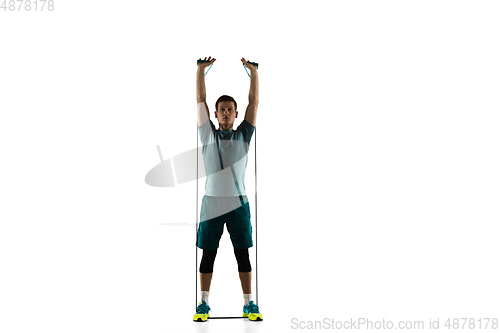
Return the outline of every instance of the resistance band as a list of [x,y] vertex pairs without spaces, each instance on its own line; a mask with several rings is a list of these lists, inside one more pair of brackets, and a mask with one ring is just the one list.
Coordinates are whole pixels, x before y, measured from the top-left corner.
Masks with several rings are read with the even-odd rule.
[[[258,260],[258,255],[257,251],[258,247],[257,239],[258,235],[257,224],[257,153],[256,143],[257,131],[255,127],[255,130],[255,184],[255,217],[256,221],[255,226],[256,231],[255,236],[256,263],[255,268],[256,295],[256,304],[258,304],[258,265],[257,258]],[[197,308],[198,302],[197,291],[198,269],[198,249],[197,245],[198,235],[198,165],[199,167],[198,158],[199,155],[198,150],[199,140],[198,133],[198,125],[197,127],[197,166],[196,189],[196,238],[195,247],[196,251],[195,272],[196,272],[195,277],[195,291],[196,289],[195,298],[195,309]],[[240,317],[209,317],[209,319],[225,319],[246,318],[242,316]],[[211,61],[205,60],[197,60],[197,64]],[[246,62],[253,65],[258,68],[258,63],[250,62]],[[214,65],[212,64],[209,68],[205,74],[206,75],[210,69]],[[243,63],[245,70],[250,77],[246,68]]]

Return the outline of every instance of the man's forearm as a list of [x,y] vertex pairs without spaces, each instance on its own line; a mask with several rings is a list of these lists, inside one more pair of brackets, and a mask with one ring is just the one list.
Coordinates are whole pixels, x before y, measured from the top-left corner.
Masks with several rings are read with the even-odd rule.
[[197,99],[197,103],[205,102],[206,98],[205,75],[203,68],[199,67],[198,66],[197,74],[196,95]]
[[249,95],[249,102],[252,103],[258,103],[259,101],[259,82],[257,69],[253,69],[252,71],[251,69],[251,79]]

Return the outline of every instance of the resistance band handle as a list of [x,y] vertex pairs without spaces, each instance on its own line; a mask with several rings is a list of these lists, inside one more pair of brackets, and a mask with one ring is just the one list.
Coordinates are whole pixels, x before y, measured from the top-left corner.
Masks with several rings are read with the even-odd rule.
[[246,62],[252,65],[256,66],[257,69],[258,67],[258,63],[252,62],[248,62],[248,61]]
[[197,60],[197,64],[203,63],[206,62],[211,62],[211,59],[210,61],[206,60]]

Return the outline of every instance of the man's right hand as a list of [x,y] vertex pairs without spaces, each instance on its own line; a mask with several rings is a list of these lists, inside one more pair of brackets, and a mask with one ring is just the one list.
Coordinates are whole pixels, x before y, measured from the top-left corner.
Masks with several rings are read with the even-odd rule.
[[[203,62],[198,64],[198,67],[202,69],[204,69],[209,66],[213,64],[214,63],[216,59],[214,58],[208,57],[208,60],[205,56],[204,60],[209,62]],[[201,60],[201,57],[200,59],[197,60]]]

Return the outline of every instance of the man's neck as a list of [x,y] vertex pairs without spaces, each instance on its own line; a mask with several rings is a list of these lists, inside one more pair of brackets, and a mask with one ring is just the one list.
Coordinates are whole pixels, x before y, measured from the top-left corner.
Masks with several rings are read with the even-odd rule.
[[219,124],[219,130],[232,130],[232,124],[226,125]]

